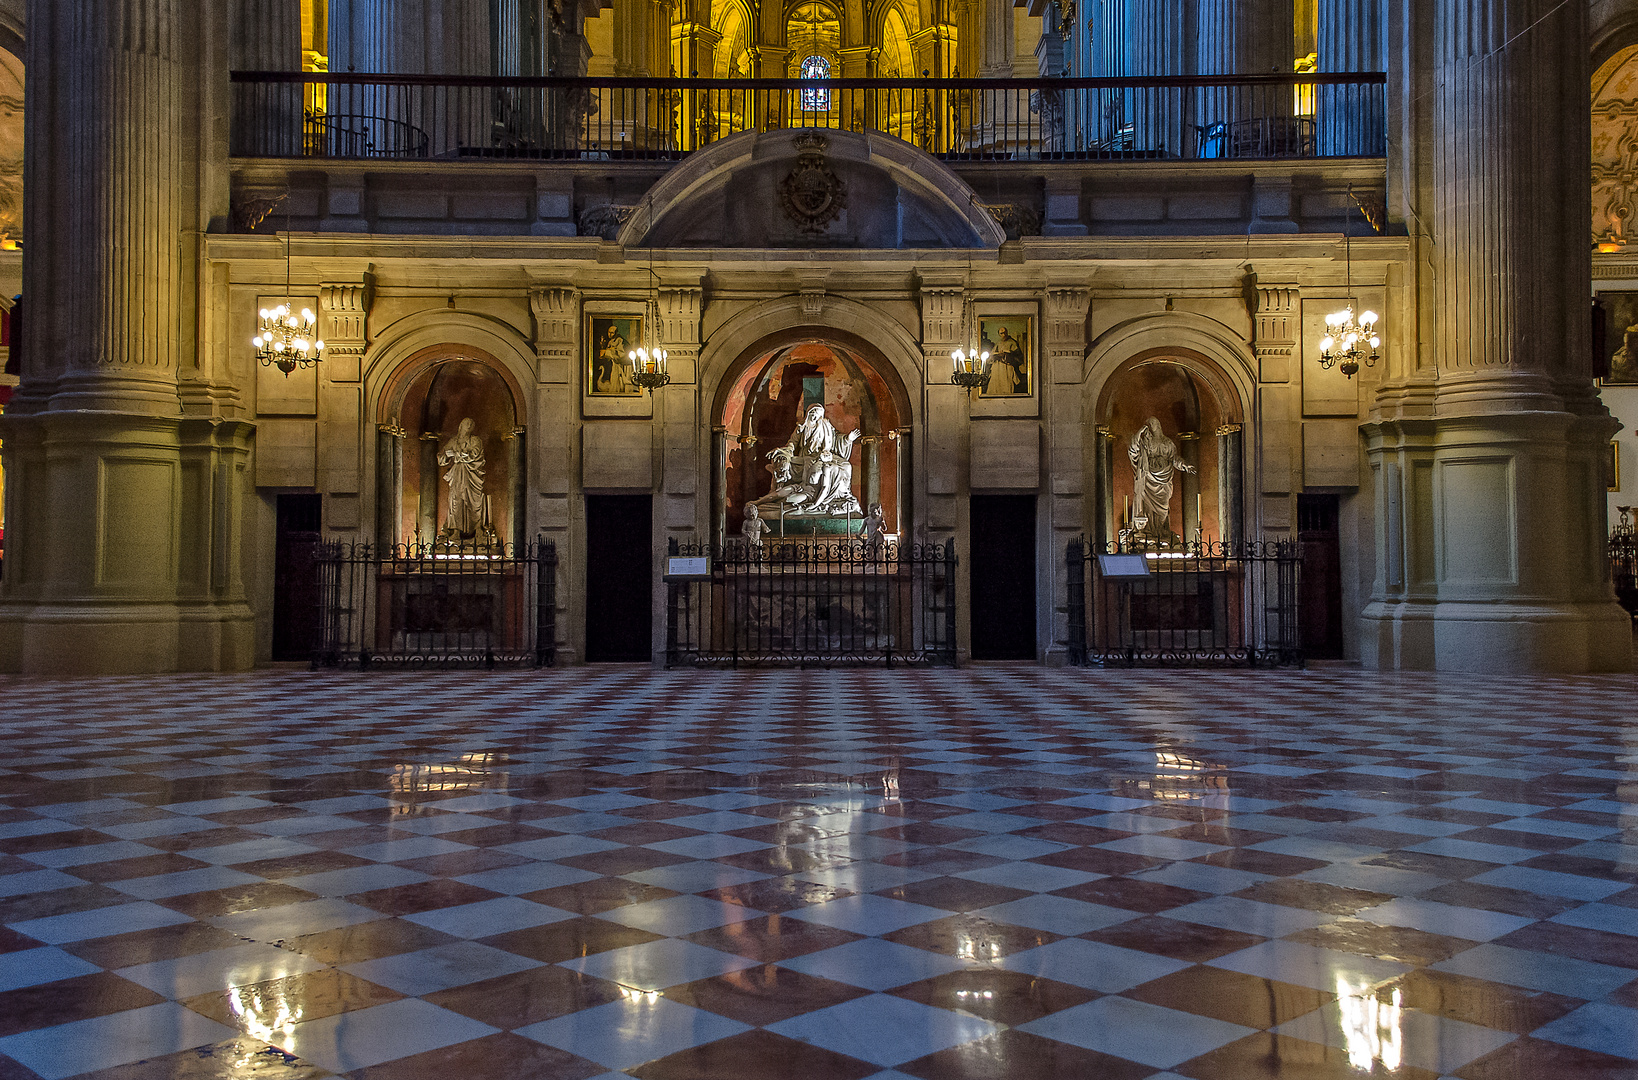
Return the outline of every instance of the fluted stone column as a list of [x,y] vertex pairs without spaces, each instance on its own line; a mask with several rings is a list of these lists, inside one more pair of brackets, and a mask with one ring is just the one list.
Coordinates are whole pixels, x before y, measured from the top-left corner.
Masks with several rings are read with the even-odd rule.
[[[234,0],[230,15],[231,63],[234,70],[293,72],[301,71],[301,0]],[[233,130],[234,137],[251,136],[253,141],[235,148],[235,152],[260,155],[299,156],[304,95],[300,84],[263,84],[236,90]]]
[[[1317,0],[1317,70],[1321,72],[1375,72],[1385,70],[1384,27],[1384,0]],[[1385,105],[1381,87],[1316,87],[1315,104],[1318,151],[1321,155],[1339,156],[1380,155],[1384,151],[1385,127]]]
[[1432,234],[1426,256],[1434,262],[1420,301],[1431,310],[1431,364],[1395,354],[1365,430],[1373,468],[1378,532],[1376,582],[1362,621],[1365,661],[1373,665],[1487,671],[1627,670],[1632,663],[1630,622],[1614,603],[1604,558],[1605,504],[1600,455],[1616,427],[1591,389],[1587,307],[1590,268],[1584,229],[1589,212],[1586,6],[1546,0],[1437,0],[1434,68],[1424,129],[1432,180],[1417,209]]
[[182,414],[177,380],[195,365],[197,305],[190,254],[208,211],[200,196],[204,56],[225,66],[229,30],[222,9],[173,0],[32,0],[28,11],[25,290],[31,300],[22,384],[0,424],[8,481],[6,574],[0,585],[0,669],[46,674],[234,668],[252,663],[253,630],[238,555],[250,427],[219,415]]
[[[1130,0],[1128,15],[1128,73],[1134,77],[1191,74],[1195,59],[1195,0]],[[1129,111],[1134,123],[1136,150],[1159,150],[1172,155],[1182,155],[1193,137],[1194,107],[1188,90],[1170,88],[1135,90]]]
[[[1294,29],[1291,0],[1196,0],[1196,71],[1199,75],[1288,73],[1292,70]],[[1294,110],[1293,96],[1288,88],[1238,87],[1206,87],[1198,93],[1194,123],[1202,127],[1223,123],[1222,140],[1208,139],[1205,145],[1191,144],[1187,153],[1202,151],[1209,156],[1220,156],[1238,145],[1256,145],[1260,151],[1284,151],[1290,144],[1288,121]]]

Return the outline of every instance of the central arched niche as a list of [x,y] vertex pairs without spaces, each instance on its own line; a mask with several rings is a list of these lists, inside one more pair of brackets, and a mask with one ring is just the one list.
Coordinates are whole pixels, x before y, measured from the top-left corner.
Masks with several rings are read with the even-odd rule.
[[[726,433],[725,469],[717,516],[729,536],[736,536],[744,519],[744,505],[768,495],[773,481],[766,453],[787,443],[809,405],[823,404],[826,418],[843,434],[859,429],[864,434],[852,449],[853,493],[864,510],[881,505],[888,534],[901,535],[908,529],[908,500],[901,467],[905,460],[898,436],[908,423],[895,393],[896,381],[858,351],[836,341],[813,338],[758,348],[727,386],[716,425]],[[858,532],[859,521],[836,523],[840,532]],[[774,537],[779,535],[780,521],[769,518]]]

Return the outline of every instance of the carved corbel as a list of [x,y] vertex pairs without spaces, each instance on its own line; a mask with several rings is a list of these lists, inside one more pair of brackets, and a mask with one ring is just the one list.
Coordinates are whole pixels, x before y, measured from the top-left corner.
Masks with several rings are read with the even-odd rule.
[[817,318],[821,316],[826,294],[826,283],[831,273],[830,268],[804,268],[793,270],[792,275],[796,280],[797,287],[801,300],[801,306],[804,317]]
[[1253,321],[1253,347],[1257,360],[1260,380],[1264,382],[1287,382],[1293,377],[1300,323],[1300,288],[1294,284],[1257,284],[1256,291],[1256,309]]
[[1091,294],[1089,287],[1081,285],[1049,285],[1045,291],[1045,325],[1042,339],[1047,359],[1047,370],[1054,383],[1080,382],[1082,361],[1086,351],[1086,322],[1090,306]]
[[573,368],[573,361],[579,333],[580,294],[578,289],[564,285],[535,286],[530,292],[530,301],[535,323],[535,345],[537,356],[537,377],[544,382],[568,382]]
[[367,320],[373,297],[373,275],[366,274],[361,282],[325,283],[319,289],[320,315],[320,332],[325,345],[323,371],[331,382],[357,382],[361,379],[362,360],[367,347]]

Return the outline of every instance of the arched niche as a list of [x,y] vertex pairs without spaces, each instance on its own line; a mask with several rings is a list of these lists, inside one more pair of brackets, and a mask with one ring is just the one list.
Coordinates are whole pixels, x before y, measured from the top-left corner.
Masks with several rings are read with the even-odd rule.
[[1211,359],[1189,349],[1159,347],[1145,350],[1123,361],[1104,382],[1096,407],[1095,460],[1099,483],[1097,519],[1100,540],[1114,540],[1131,523],[1137,501],[1131,451],[1133,440],[1153,419],[1159,422],[1161,434],[1176,445],[1179,458],[1196,471],[1177,473],[1163,533],[1177,541],[1241,539],[1243,532],[1243,409],[1230,379]]
[[[509,372],[492,355],[472,347],[445,344],[422,349],[404,361],[386,383],[380,401],[380,439],[378,447],[378,534],[381,544],[438,543],[477,549],[524,540],[524,465],[527,460],[520,391]],[[473,446],[481,447],[481,462],[469,463]]]
[[[768,453],[788,443],[809,406],[823,405],[825,418],[841,433],[862,432],[849,459],[853,469],[852,492],[865,513],[878,504],[883,510],[886,533],[902,536],[911,523],[908,440],[910,409],[904,386],[890,365],[850,334],[800,327],[764,339],[747,349],[721,381],[711,415],[719,440],[715,520],[718,537],[737,535],[744,518],[744,505],[768,495],[774,483]],[[859,520],[833,522],[828,528],[839,533],[858,532]],[[774,536],[780,535],[783,522],[769,517]],[[804,536],[812,523],[802,524]]]

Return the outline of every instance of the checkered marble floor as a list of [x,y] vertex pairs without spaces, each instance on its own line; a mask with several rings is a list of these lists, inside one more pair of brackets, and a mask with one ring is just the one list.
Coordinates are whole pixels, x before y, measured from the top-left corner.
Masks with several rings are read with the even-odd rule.
[[1638,682],[1631,678],[1485,679],[1354,671],[1107,673],[1004,667],[932,672],[665,673],[620,667],[534,673],[302,674],[0,683],[0,1080],[210,1080],[214,1078],[783,1080],[1406,1078],[1638,1078]]

